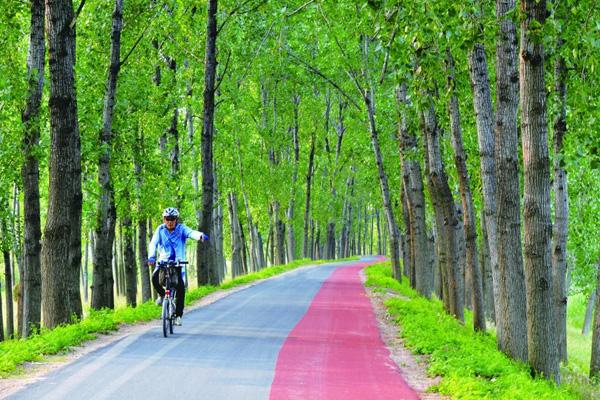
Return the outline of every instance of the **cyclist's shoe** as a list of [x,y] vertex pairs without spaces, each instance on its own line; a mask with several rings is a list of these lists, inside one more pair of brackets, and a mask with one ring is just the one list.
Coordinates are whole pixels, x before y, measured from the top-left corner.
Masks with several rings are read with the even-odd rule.
[[160,296],[156,299],[155,303],[156,305],[161,306],[163,302],[163,298],[164,297]]
[[179,315],[178,317],[176,317],[175,321],[175,325],[180,326],[182,325],[182,319]]

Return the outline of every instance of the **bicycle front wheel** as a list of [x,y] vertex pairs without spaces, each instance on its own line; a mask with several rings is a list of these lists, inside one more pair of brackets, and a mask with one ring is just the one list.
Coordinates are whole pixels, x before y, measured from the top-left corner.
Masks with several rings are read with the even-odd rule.
[[169,330],[170,334],[173,334],[173,329],[175,314],[175,305],[173,300],[171,299],[170,298],[169,305],[170,303],[169,312]]
[[[163,300],[162,307],[162,322],[163,334],[165,338],[168,336],[168,332],[169,328],[168,326],[171,322],[170,309],[170,299],[166,296]],[[171,329],[171,334],[172,332],[172,327]]]

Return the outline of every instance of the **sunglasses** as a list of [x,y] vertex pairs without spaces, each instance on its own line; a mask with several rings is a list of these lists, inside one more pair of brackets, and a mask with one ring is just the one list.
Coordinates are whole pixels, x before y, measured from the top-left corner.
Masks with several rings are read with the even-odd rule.
[[164,218],[166,219],[164,220],[171,221],[176,221],[177,219],[177,217],[169,216],[168,216]]

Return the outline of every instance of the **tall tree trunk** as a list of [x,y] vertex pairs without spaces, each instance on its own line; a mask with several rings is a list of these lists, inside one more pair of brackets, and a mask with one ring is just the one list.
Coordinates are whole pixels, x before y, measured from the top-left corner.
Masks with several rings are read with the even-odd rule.
[[600,254],[599,257],[599,261],[597,264],[597,282],[595,290],[595,309],[593,326],[592,343],[591,355],[590,370],[590,377],[594,378],[600,376],[600,294]]
[[584,322],[581,333],[583,336],[587,336],[589,334],[593,317],[594,317],[594,307],[596,300],[597,292],[597,288],[594,288],[590,294],[588,300],[587,304],[584,318]]
[[425,211],[425,203],[420,162],[417,155],[417,140],[414,134],[409,131],[408,126],[406,107],[409,105],[406,94],[406,84],[402,83],[397,92],[397,101],[401,107],[400,124],[398,129],[403,183],[406,191],[410,221],[410,249],[412,268],[414,272],[414,287],[424,296],[429,298],[433,289],[433,272],[430,267],[428,256],[428,244]]
[[[4,325],[3,309],[2,304],[2,296],[0,296],[0,342],[5,340]],[[0,281],[0,292],[1,290],[1,279]]]
[[134,157],[134,170],[136,182],[136,192],[138,236],[138,262],[140,271],[142,295],[142,303],[144,303],[152,298],[152,290],[150,280],[150,273],[147,262],[148,257],[147,242],[147,221],[145,215],[142,198],[143,184],[143,168],[142,164],[143,154],[142,152],[144,139],[143,134],[137,138],[136,153]]
[[94,276],[91,307],[95,309],[106,307],[114,308],[114,297],[111,278],[109,277],[112,263],[112,248],[113,244],[116,214],[114,210],[114,198],[110,168],[112,140],[112,130],[118,74],[120,70],[120,57],[121,35],[123,23],[123,0],[115,0],[112,21],[110,64],[108,72],[103,113],[103,127],[100,133],[100,141],[102,148],[98,162],[98,181],[100,188],[100,194],[97,204],[95,235],[95,244],[93,270]]
[[309,230],[310,212],[311,192],[311,188],[312,178],[314,171],[315,140],[315,133],[313,132],[311,136],[311,146],[309,156],[309,160],[307,173],[306,178],[306,196],[304,217],[303,232],[303,245],[302,258],[312,258],[312,256],[309,252],[311,248],[309,241]]
[[521,9],[526,17],[521,20],[521,41],[520,86],[522,109],[521,128],[522,132],[524,170],[524,253],[527,296],[527,330],[529,361],[535,371],[560,384],[558,337],[555,326],[556,304],[554,300],[551,251],[552,229],[550,210],[550,184],[549,157],[546,112],[546,93],[544,71],[544,49],[540,35],[540,27],[544,26],[547,11],[545,0],[521,0]]
[[[6,308],[6,338],[12,338],[15,333],[14,330],[13,292],[12,291],[13,279],[11,267],[11,261],[10,252],[12,239],[9,232],[7,221],[6,222],[7,217],[3,215],[1,222],[1,243],[4,265]],[[3,208],[8,209],[6,202],[3,199]]]
[[486,331],[485,321],[484,300],[482,285],[482,279],[477,246],[477,235],[475,214],[468,172],[460,122],[460,113],[458,101],[456,94],[454,73],[454,61],[449,48],[447,48],[448,70],[448,83],[451,91],[450,106],[450,114],[452,137],[452,145],[455,155],[455,162],[458,173],[463,213],[463,219],[466,242],[466,269],[471,279],[471,301],[473,309],[473,319],[474,329],[478,331]]
[[39,178],[39,164],[35,151],[40,139],[40,111],[44,81],[45,53],[44,27],[45,9],[44,0],[32,0],[31,5],[31,26],[29,50],[27,61],[28,91],[28,98],[22,114],[22,120],[25,130],[23,142],[25,159],[21,170],[23,183],[24,201],[24,266],[20,285],[22,292],[23,311],[19,323],[22,328],[21,333],[23,337],[28,337],[32,329],[39,328],[41,317],[41,271],[40,266],[41,236]]
[[224,252],[223,212],[223,209],[219,201],[220,195],[217,178],[216,178],[218,166],[215,163],[214,174],[213,173],[214,190],[213,205],[217,205],[213,207],[212,220],[212,227],[214,246],[214,254],[216,265],[216,275],[218,279],[218,283],[222,282],[224,278],[226,270],[226,262]]
[[137,307],[137,266],[135,256],[134,238],[135,234],[131,218],[130,203],[130,198],[129,193],[126,189],[123,199],[126,203],[125,210],[125,214],[123,217],[123,235],[122,240],[124,243],[124,251],[123,268],[125,273],[126,289],[126,297],[127,305],[133,307]]
[[88,278],[87,280],[88,275],[89,255],[89,236],[85,242],[84,253],[84,259],[82,267],[81,276],[81,283],[83,294],[83,304],[87,304],[89,299],[88,290]]
[[298,113],[300,101],[300,95],[293,95],[293,126],[291,130],[294,150],[294,162],[292,182],[291,188],[292,192],[290,201],[287,212],[288,229],[287,234],[287,257],[289,263],[296,258],[296,241],[294,231],[294,226],[296,187],[298,175],[299,161],[299,130]]
[[407,191],[404,179],[401,185],[402,213],[405,229],[407,233],[405,235],[401,235],[403,264],[403,273],[409,280],[411,288],[416,288],[416,281],[415,260],[414,247],[412,242],[411,233],[412,228],[411,228],[409,204]]
[[274,258],[273,263],[276,265],[281,265],[285,264],[285,248],[284,244],[285,240],[285,226],[283,222],[279,217],[280,211],[280,206],[278,201],[275,201],[272,205],[273,210],[272,214],[273,216],[274,238],[273,236],[274,250]]
[[401,282],[402,279],[400,261],[400,255],[399,251],[400,247],[398,234],[399,232],[391,204],[387,176],[384,169],[383,160],[380,148],[378,136],[378,132],[376,127],[375,118],[374,100],[372,91],[369,89],[363,93],[363,99],[367,108],[370,133],[371,133],[371,143],[373,148],[378,171],[379,181],[388,228],[392,268],[394,278]]
[[500,288],[500,273],[498,263],[497,228],[496,217],[497,210],[496,191],[496,177],[495,150],[496,146],[493,128],[494,120],[486,54],[484,44],[476,43],[469,56],[470,73],[478,138],[478,145],[480,157],[480,168],[483,197],[483,208],[482,217],[485,224],[481,226],[486,232],[485,248],[489,251],[489,272],[492,278],[489,290],[493,300],[492,304],[494,308],[493,313],[496,318],[497,332],[497,341],[502,349],[505,322],[497,322],[506,320],[505,314],[507,298]]
[[[496,318],[499,348],[517,360],[527,360],[528,351],[527,344],[527,323],[525,285],[522,254],[520,210],[519,181],[517,115],[519,99],[519,80],[517,50],[518,40],[514,20],[515,16],[516,0],[497,0],[496,5],[497,17],[500,28],[497,38],[496,67],[496,106],[495,149],[497,210],[496,219],[496,247],[498,254],[499,282],[499,292],[496,296]],[[495,234],[488,226],[488,236]],[[490,244],[490,249],[493,255],[494,248]]]
[[481,211],[481,229],[482,233],[481,252],[481,259],[480,264],[482,267],[483,285],[483,289],[485,301],[486,314],[491,320],[496,321],[495,308],[495,301],[493,287],[493,280],[491,266],[491,261],[487,229],[487,224],[484,210]]
[[[205,78],[203,112],[203,121],[201,141],[202,154],[202,221],[199,228],[204,233],[211,234],[213,208],[214,186],[213,147],[215,102],[215,83],[217,62],[216,57],[217,25],[217,0],[207,0],[207,28],[205,54]],[[197,272],[198,286],[209,284],[218,284],[219,279],[216,267],[216,255],[215,246],[211,240],[203,242],[199,242],[197,248],[198,261]]]
[[42,298],[44,325],[49,328],[70,321],[72,315],[81,316],[81,305],[79,291],[79,276],[81,260],[81,207],[82,203],[81,180],[81,160],[74,73],[75,59],[75,28],[71,23],[75,17],[71,0],[56,0],[47,3],[47,28],[49,48],[50,83],[50,96],[49,100],[51,135],[51,154],[49,164],[50,174],[48,209],[42,249]]
[[231,243],[232,257],[231,261],[232,277],[236,277],[247,273],[247,268],[245,260],[243,234],[238,215],[237,206],[238,208],[237,197],[234,193],[229,193],[228,200],[231,234]]
[[[554,122],[554,204],[555,217],[552,236],[553,240],[552,258],[554,289],[554,300],[556,308],[556,320],[560,361],[568,362],[567,349],[567,330],[566,326],[567,310],[567,290],[565,282],[567,271],[567,246],[568,224],[568,197],[567,174],[564,165],[564,158],[563,141],[567,130],[566,119],[566,109],[567,93],[566,88],[567,72],[564,58],[558,57],[555,67],[555,89],[560,105],[560,110]],[[562,41],[558,42],[557,50],[562,49]]]
[[[429,179],[431,183],[431,196],[436,198],[437,209],[436,224],[444,228],[438,228],[438,237],[441,237],[440,246],[446,251],[445,264],[440,261],[440,265],[442,269],[442,281],[447,291],[449,310],[459,321],[464,322],[464,296],[462,292],[463,284],[462,268],[460,262],[458,235],[457,227],[459,223],[457,212],[442,159],[439,138],[440,132],[432,100],[430,99],[431,104],[425,114],[424,123],[427,146],[427,161],[429,165]],[[444,271],[446,276],[444,281]]]

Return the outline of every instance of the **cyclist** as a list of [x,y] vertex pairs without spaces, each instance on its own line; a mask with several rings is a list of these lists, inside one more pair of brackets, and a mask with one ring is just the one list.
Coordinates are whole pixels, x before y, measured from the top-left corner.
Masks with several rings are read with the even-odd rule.
[[[199,231],[194,230],[179,222],[179,213],[176,208],[168,207],[163,212],[163,223],[156,230],[150,242],[148,250],[149,255],[148,260],[148,265],[155,268],[152,275],[152,283],[154,288],[159,294],[156,304],[161,305],[166,292],[159,281],[159,269],[156,265],[158,251],[158,261],[185,261],[185,243],[188,238],[204,241],[208,239],[207,235]],[[178,280],[176,306],[176,325],[181,325],[181,319],[184,307],[185,291],[185,269],[181,268],[181,275]]]

